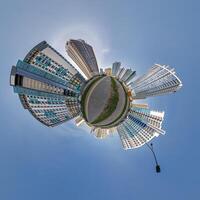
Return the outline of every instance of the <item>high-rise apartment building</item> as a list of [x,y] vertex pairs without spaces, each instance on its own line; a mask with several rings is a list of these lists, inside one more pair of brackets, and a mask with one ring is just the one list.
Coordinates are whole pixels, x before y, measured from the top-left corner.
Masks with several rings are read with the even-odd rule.
[[84,82],[84,78],[80,74],[69,62],[54,49],[48,44],[44,41],[35,46],[27,55],[23,61],[19,60],[16,65],[12,67],[10,79],[10,84],[14,87],[14,92],[18,93],[23,106],[30,111],[33,116],[37,119],[44,124],[48,126],[54,126],[58,124],[62,123],[80,114],[80,110],[79,95],[81,86]]
[[128,77],[124,82],[128,85],[130,84],[132,80],[136,75],[136,71],[132,71]]
[[83,40],[76,40],[70,39],[66,44],[66,50],[68,54],[72,59],[78,66],[82,71],[88,79],[89,79],[94,76],[99,74],[99,71],[98,66],[94,52],[92,47]]
[[123,145],[124,149],[130,149],[139,147],[143,145],[159,134],[163,134],[165,133],[161,128],[162,123],[164,116],[164,112],[152,111],[149,110],[149,109],[137,106],[138,107],[132,107],[128,115],[126,120],[117,127],[118,132]]
[[137,72],[130,69],[126,69],[122,75],[120,79],[122,81],[128,85],[133,78],[135,77],[136,73]]
[[117,76],[117,74],[120,69],[121,63],[119,62],[114,62],[112,66],[112,74],[113,76]]
[[175,92],[182,87],[182,84],[180,80],[176,75],[174,69],[170,68],[169,66],[163,65],[155,64],[146,74],[140,77],[131,84],[134,94],[134,98],[137,99],[143,99],[150,96],[155,96],[170,93]]
[[120,68],[117,73],[116,77],[120,80],[124,74],[125,72],[125,68],[123,67],[124,68]]

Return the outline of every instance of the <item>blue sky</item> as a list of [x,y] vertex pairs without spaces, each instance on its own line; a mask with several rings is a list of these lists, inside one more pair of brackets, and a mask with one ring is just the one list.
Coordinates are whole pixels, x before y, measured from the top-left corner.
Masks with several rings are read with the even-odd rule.
[[[200,195],[199,187],[200,183],[199,141],[200,137],[198,129],[199,117],[199,74],[200,28],[199,24],[200,14],[200,2],[193,0],[177,0],[159,1],[155,0],[103,1],[88,0],[84,1],[42,1],[36,0],[32,1],[22,0],[15,1],[3,0],[0,4],[0,22],[1,26],[0,37],[1,72],[0,85],[1,110],[0,157],[0,200],[25,200],[46,199],[51,200],[60,199],[87,200],[94,199],[98,200],[147,199],[177,200],[198,199]],[[136,69],[139,76],[155,63],[168,64],[175,67],[177,74],[183,82],[183,88],[176,94],[149,99],[151,109],[165,111],[165,120],[163,124],[167,134],[154,140],[155,147],[162,170],[160,174],[155,173],[152,155],[146,147],[130,151],[123,151],[117,134],[105,140],[97,140],[83,128],[77,129],[72,121],[52,129],[45,127],[35,120],[21,105],[17,96],[9,85],[9,75],[11,67],[19,59],[23,59],[26,53],[36,44],[43,40],[47,41],[67,57],[64,49],[65,43],[69,38],[81,38],[92,44],[97,55],[99,65],[105,67],[116,61],[121,61],[124,66]]]

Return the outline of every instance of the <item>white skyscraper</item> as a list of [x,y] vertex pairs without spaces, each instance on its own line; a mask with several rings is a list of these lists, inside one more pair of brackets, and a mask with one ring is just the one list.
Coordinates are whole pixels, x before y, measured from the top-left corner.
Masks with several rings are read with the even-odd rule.
[[79,67],[88,79],[96,75],[99,75],[99,71],[97,62],[92,46],[88,44],[83,40],[79,39],[79,40],[70,39],[72,40],[67,41],[66,46],[66,50],[68,54],[72,59]]
[[52,127],[65,122],[79,115],[81,111],[79,99],[81,87],[84,83],[84,79],[81,75],[65,58],[46,42],[44,41],[34,47],[26,56],[23,61],[19,60],[16,65],[12,67],[10,78],[10,83],[13,87],[15,93],[18,93],[21,102],[24,108],[29,110],[30,113],[39,121],[45,125]]
[[172,69],[168,66],[164,65],[155,64],[146,74],[140,77],[131,84],[132,90],[133,88],[134,98],[137,99],[143,99],[150,96],[154,96],[175,92],[181,88],[182,84],[180,80],[175,74],[175,72],[173,68]]
[[152,111],[146,108],[143,108],[138,106],[136,107],[132,107],[127,117],[122,124],[120,124],[117,128],[124,149],[128,149],[137,148],[143,145],[155,137],[159,136],[161,134],[165,134],[165,131],[162,130],[161,127],[164,116],[164,112]]
[[117,74],[120,68],[121,64],[120,62],[114,62],[112,66],[112,74],[113,76],[117,76]]

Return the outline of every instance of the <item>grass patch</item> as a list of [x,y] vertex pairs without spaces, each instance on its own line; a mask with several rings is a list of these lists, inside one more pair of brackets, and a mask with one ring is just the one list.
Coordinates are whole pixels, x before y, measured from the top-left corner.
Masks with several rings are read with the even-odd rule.
[[104,120],[110,116],[116,109],[118,101],[119,101],[119,97],[118,88],[115,80],[113,79],[115,78],[110,77],[111,79],[111,94],[108,100],[107,104],[104,109],[98,117],[92,122],[90,123],[92,124],[96,124]]

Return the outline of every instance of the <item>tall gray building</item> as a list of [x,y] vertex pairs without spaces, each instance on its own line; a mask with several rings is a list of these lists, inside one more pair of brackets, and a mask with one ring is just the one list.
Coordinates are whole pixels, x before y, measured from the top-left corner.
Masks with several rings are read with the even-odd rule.
[[120,80],[122,76],[123,76],[125,72],[125,68],[123,67],[119,69],[116,76],[118,76],[116,77]]
[[78,66],[88,79],[89,79],[94,76],[99,74],[99,71],[98,66],[94,52],[92,47],[83,40],[78,40],[70,39],[66,44],[66,50],[68,54],[72,59]]
[[121,63],[119,62],[114,62],[112,66],[112,74],[113,76],[117,76],[117,74],[120,69]]

